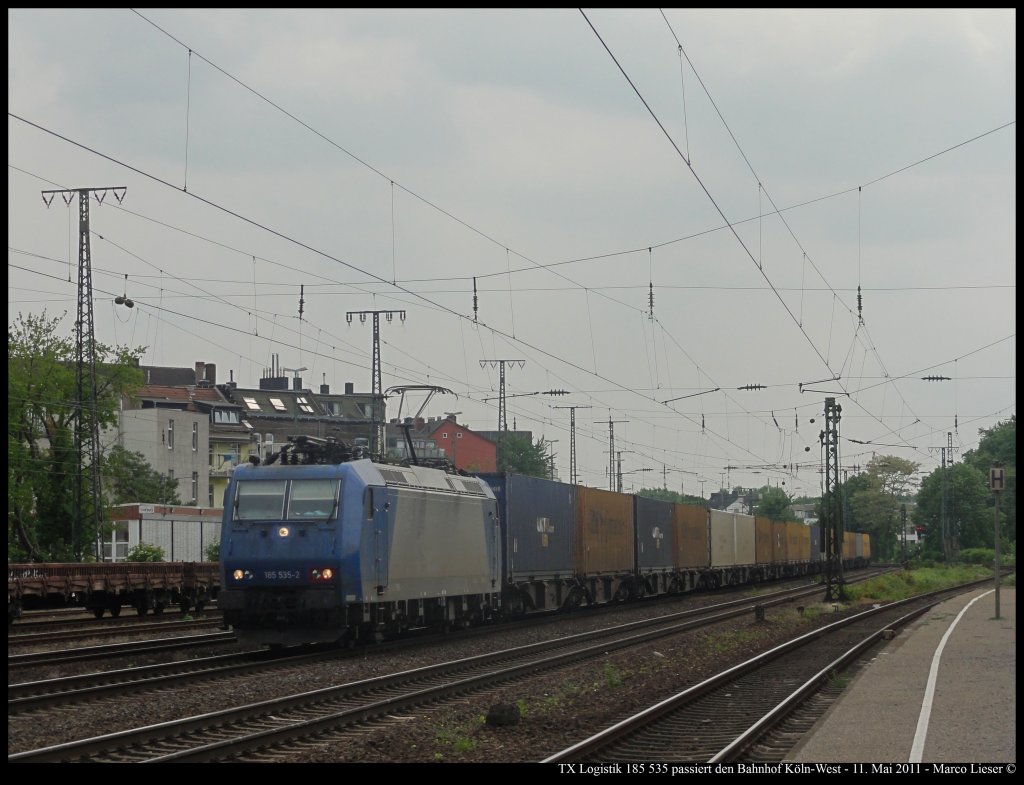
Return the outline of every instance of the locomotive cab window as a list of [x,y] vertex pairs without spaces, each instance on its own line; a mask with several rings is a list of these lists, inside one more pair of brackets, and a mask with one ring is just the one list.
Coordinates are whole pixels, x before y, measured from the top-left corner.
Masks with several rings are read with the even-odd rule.
[[289,498],[287,519],[292,520],[307,520],[314,519],[325,520],[333,516],[336,506],[340,484],[340,480],[332,479],[317,479],[315,480],[292,480]]
[[284,511],[284,501],[286,484],[286,480],[246,480],[238,483],[235,500],[235,520],[278,520],[282,518]]

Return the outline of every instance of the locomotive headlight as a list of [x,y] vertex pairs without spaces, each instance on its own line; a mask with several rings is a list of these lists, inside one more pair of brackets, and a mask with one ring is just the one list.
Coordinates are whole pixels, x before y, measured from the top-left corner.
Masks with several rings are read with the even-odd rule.
[[321,567],[319,568],[311,568],[309,572],[310,581],[314,583],[321,582],[328,582],[333,580],[334,572],[332,568],[328,567]]
[[242,580],[244,574],[241,569],[236,569],[233,573],[233,577],[235,581]]
[[281,526],[278,531],[279,536],[283,538],[287,538],[290,533],[289,527]]

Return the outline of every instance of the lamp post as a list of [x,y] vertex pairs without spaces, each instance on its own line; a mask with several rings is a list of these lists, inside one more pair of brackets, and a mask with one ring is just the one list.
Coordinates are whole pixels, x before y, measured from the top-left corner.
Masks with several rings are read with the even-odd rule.
[[555,478],[555,470],[554,463],[555,455],[553,451],[553,445],[560,440],[554,439],[556,440],[544,440],[549,449],[548,465],[549,463],[549,479],[554,480]]
[[1001,463],[997,463],[990,469],[989,478],[989,485],[995,497],[994,516],[994,563],[995,619],[1000,618],[1000,543],[999,520],[1000,496],[1004,488],[1004,471]]

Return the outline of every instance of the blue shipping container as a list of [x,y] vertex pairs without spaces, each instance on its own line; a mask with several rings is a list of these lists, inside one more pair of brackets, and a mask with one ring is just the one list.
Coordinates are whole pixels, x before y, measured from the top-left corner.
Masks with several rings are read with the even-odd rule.
[[574,538],[574,499],[573,486],[544,479],[508,473],[487,473],[476,475],[490,486],[497,499],[505,563],[504,576],[509,582],[569,577],[572,573]]

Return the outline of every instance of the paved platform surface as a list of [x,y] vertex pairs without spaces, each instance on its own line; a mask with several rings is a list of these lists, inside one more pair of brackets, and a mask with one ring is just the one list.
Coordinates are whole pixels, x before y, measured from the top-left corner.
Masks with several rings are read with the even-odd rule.
[[1000,619],[995,619],[995,594],[991,585],[941,603],[897,634],[854,678],[841,697],[786,759],[791,762],[995,763],[1016,764],[1016,587],[1000,586]]

